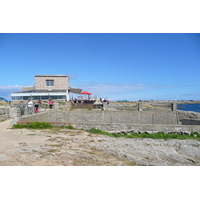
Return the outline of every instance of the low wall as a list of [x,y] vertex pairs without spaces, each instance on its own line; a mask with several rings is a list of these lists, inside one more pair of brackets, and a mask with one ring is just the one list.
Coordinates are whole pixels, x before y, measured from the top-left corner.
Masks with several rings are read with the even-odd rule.
[[9,114],[9,107],[7,106],[3,107],[0,107],[0,115],[5,115]]
[[0,122],[4,121],[10,118],[10,115],[0,115]]
[[196,132],[200,133],[200,126],[190,125],[179,125],[177,119],[176,112],[168,111],[161,112],[151,111],[142,112],[120,111],[112,111],[90,110],[92,111],[84,110],[69,110],[55,111],[51,111],[45,112],[20,118],[17,123],[28,123],[33,121],[37,121],[48,122],[56,126],[62,126],[71,125],[75,128],[88,130],[92,128],[100,129],[111,133],[124,132],[130,132],[139,133],[143,132],[152,133],[160,132],[171,133],[185,133],[189,134],[192,132]]
[[173,125],[178,123],[177,120],[176,112],[167,111],[163,112],[149,111],[144,112],[118,111],[112,111],[92,110],[64,110],[60,111],[52,111],[35,115],[24,117],[21,118],[22,121],[34,121],[55,122],[63,122],[74,123],[72,122],[81,123],[99,123],[113,124],[118,123],[122,124],[126,123],[133,124],[169,124]]
[[[74,128],[79,129],[89,130],[93,128],[98,129],[109,132],[110,133],[121,133],[125,132],[142,133],[144,132],[149,133],[154,133],[163,132],[167,134],[169,133],[178,134],[178,133],[189,134],[192,132],[196,132],[200,133],[200,126],[196,126],[192,125],[193,126],[185,125],[179,125],[155,124],[154,125],[150,124],[126,124],[124,123],[120,124],[115,123],[110,124],[106,123],[85,123],[65,122],[50,122],[52,125],[57,126],[63,126],[72,125]],[[17,123],[22,124],[26,124],[31,122],[29,121],[20,121]]]

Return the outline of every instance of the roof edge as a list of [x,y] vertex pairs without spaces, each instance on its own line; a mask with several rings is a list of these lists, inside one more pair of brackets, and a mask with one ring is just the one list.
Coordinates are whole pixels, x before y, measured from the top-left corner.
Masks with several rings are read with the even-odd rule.
[[68,77],[70,76],[64,75],[35,75],[35,77]]

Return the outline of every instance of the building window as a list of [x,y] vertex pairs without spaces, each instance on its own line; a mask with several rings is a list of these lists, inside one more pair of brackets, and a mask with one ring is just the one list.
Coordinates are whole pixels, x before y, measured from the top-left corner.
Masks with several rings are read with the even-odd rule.
[[46,86],[54,86],[54,80],[46,80]]
[[20,96],[12,96],[12,100],[22,100],[22,97]]

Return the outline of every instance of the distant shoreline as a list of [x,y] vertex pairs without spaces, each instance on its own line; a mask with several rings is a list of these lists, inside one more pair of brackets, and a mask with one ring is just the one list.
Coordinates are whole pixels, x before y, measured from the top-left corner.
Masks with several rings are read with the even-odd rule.
[[139,102],[144,103],[154,103],[165,104],[170,103],[185,104],[200,104],[200,100],[142,100],[134,101],[130,101],[126,100],[128,101],[112,101],[110,102],[121,103],[135,103]]

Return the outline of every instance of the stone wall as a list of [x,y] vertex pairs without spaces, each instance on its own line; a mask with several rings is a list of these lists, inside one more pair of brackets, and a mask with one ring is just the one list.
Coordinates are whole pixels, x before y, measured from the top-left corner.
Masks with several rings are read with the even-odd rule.
[[10,115],[0,115],[0,122],[4,121],[10,118]]
[[9,114],[9,106],[4,106],[4,108],[1,108],[0,106],[0,115],[5,115]]
[[119,123],[124,124],[122,123],[137,124],[177,124],[177,119],[176,114],[175,112],[167,111],[163,112],[149,111],[144,112],[118,111],[112,111],[92,110],[65,110],[61,111],[54,111],[46,113],[43,113],[32,116],[23,117],[22,119],[26,121],[38,121],[59,122],[65,122],[69,123],[73,122],[82,123],[106,123],[110,124],[115,123]]
[[51,111],[45,112],[29,116],[23,117],[19,119],[16,113],[14,116],[15,120],[14,121],[18,120],[18,123],[28,123],[32,121],[37,121],[48,122],[56,126],[62,126],[71,125],[75,128],[88,130],[92,128],[100,129],[111,133],[114,132],[133,132],[138,133],[143,132],[154,133],[158,132],[173,133],[183,133],[200,132],[200,126],[190,125],[182,125],[178,123],[177,119],[176,112],[168,111],[161,112],[151,111],[142,112],[122,111],[116,111],[86,110],[64,110],[60,111],[53,110]]
[[[39,76],[35,76],[35,89],[68,89],[69,87],[69,78],[68,76],[60,75],[61,76],[57,75],[53,76],[54,75],[49,76],[51,75],[37,75]],[[46,86],[46,80],[54,80],[54,86]]]
[[11,106],[10,109],[10,128],[15,124],[17,124],[20,120],[20,109],[19,108],[15,106]]

